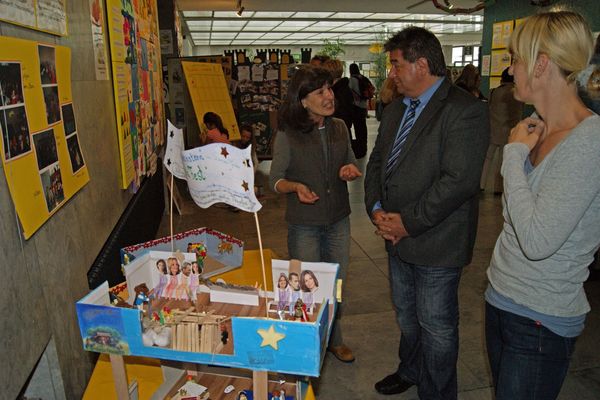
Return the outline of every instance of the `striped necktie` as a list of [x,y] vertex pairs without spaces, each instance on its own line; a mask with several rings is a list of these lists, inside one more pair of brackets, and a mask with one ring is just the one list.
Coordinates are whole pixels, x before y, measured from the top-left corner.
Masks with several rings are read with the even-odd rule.
[[415,121],[416,108],[420,105],[420,100],[416,99],[417,100],[410,100],[410,105],[403,123],[397,134],[386,165],[385,182],[387,183],[393,169],[396,164],[403,146]]

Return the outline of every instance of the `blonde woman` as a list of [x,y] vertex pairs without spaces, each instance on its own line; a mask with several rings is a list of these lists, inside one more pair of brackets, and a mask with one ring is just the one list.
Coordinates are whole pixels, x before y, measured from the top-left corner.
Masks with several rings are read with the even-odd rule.
[[509,46],[514,60],[509,72],[515,77],[515,99],[535,105],[536,114],[518,123],[512,130],[504,150],[504,159],[501,171],[504,178],[504,227],[497,241],[488,271],[489,284],[486,294],[486,334],[488,354],[497,400],[514,399],[556,399],[566,375],[577,336],[583,331],[586,314],[590,309],[583,287],[593,255],[600,245],[600,117],[585,107],[577,94],[575,79],[578,73],[587,66],[592,54],[593,41],[589,27],[580,15],[565,10],[532,15],[514,30]]

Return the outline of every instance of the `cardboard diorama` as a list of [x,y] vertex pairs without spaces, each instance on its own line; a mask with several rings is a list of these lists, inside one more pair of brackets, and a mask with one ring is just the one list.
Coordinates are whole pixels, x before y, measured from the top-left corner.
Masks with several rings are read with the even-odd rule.
[[192,264],[197,260],[196,254],[156,250],[157,246],[136,254],[142,247],[126,252],[136,257],[124,266],[128,290],[126,299],[110,292],[107,282],[94,290],[76,304],[84,350],[105,353],[144,356],[164,359],[318,377],[336,308],[338,264],[272,260],[272,277],[275,292],[266,292],[254,287],[211,281],[203,277]]
[[[126,265],[134,261],[141,256],[151,251],[176,251],[196,254],[198,273],[207,278],[241,267],[243,256],[243,242],[229,235],[207,228],[198,228],[192,230],[165,237],[147,242],[126,247],[121,250],[121,264]],[[133,286],[129,286],[131,291]]]

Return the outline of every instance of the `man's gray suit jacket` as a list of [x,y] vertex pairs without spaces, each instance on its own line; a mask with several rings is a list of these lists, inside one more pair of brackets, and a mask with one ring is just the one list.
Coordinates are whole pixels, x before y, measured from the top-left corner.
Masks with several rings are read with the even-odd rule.
[[385,108],[381,121],[375,146],[369,158],[365,180],[365,203],[369,215],[378,200],[385,211],[399,213],[409,236],[402,239],[394,246],[386,240],[386,250],[392,254],[397,254],[403,261],[419,265],[456,267],[468,264],[471,260],[477,230],[479,183],[490,134],[487,102],[483,102],[445,79],[419,116],[409,134],[387,184],[384,179],[387,160],[406,107],[400,98]]

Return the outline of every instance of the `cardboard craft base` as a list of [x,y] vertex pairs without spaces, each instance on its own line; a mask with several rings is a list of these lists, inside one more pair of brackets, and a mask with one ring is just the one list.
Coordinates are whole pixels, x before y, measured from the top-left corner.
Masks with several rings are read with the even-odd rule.
[[168,236],[143,243],[125,247],[120,252],[121,260],[121,264],[125,265],[150,251],[158,251],[171,252],[173,248],[175,251],[186,252],[189,244],[202,243],[206,248],[207,255],[205,259],[202,276],[208,278],[240,267],[243,259],[243,241],[218,231],[203,227],[176,234],[172,237]]
[[[260,298],[259,307],[210,302],[209,294],[202,293],[197,297],[198,311],[231,317],[228,322],[232,325],[227,327],[229,333],[228,344],[213,352],[203,352],[171,349],[144,345],[142,335],[142,311],[137,309],[120,308],[110,305],[107,282],[100,286],[78,302],[76,306],[84,349],[102,353],[145,356],[162,359],[251,369],[257,371],[268,371],[313,376],[319,375],[337,305],[329,299],[335,299],[338,264],[314,263],[302,263],[304,269],[314,270],[318,275],[322,292],[326,294],[320,307],[314,311],[308,322],[265,318],[265,298]],[[183,300],[162,299],[151,303],[153,310],[161,309],[165,305],[172,309],[186,310],[190,308],[191,302]],[[285,261],[273,260],[273,281],[289,263]],[[187,336],[181,337],[189,337],[190,327],[186,327]],[[273,299],[274,293],[266,293]]]

